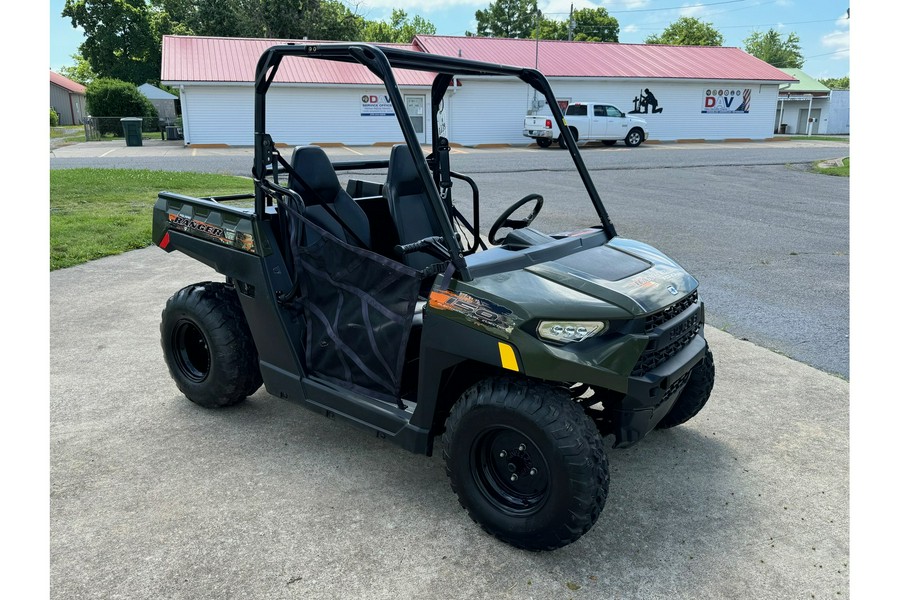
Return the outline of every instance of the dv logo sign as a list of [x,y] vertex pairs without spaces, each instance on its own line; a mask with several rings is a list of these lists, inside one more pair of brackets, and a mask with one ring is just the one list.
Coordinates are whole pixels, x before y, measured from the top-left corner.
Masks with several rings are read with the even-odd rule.
[[703,106],[702,113],[748,113],[750,104],[751,90],[750,88],[723,89],[706,89]]

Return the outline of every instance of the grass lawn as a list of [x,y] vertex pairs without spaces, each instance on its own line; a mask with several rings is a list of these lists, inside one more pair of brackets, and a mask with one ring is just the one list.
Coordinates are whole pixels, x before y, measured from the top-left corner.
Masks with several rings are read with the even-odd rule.
[[192,196],[208,196],[247,193],[252,193],[253,185],[250,179],[221,175],[141,170],[95,169],[50,170],[50,270],[77,265],[94,259],[148,246],[151,242],[152,208],[159,192],[165,190]]
[[836,176],[849,177],[850,173],[850,159],[848,157],[843,160],[843,166],[831,167],[824,167],[814,166],[814,170],[819,173],[823,174]]
[[61,126],[57,127],[50,127],[50,140],[61,140],[67,142],[81,142],[85,141],[84,127],[80,126]]

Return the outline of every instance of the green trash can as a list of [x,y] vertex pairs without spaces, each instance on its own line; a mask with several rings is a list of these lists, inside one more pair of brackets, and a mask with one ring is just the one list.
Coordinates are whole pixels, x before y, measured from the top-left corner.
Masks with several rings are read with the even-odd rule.
[[127,117],[120,119],[124,133],[127,146],[142,146],[142,125],[143,119],[139,117]]

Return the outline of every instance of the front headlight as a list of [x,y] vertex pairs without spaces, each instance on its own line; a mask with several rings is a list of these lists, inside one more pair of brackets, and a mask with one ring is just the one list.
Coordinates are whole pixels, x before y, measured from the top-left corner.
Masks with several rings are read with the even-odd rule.
[[542,339],[558,343],[562,343],[579,342],[598,334],[602,332],[606,327],[606,322],[588,321],[543,321],[539,323],[537,330],[538,334]]

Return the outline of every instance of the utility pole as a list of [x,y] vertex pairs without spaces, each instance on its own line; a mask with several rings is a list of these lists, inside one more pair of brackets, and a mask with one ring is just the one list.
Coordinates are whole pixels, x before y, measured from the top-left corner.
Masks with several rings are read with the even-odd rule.
[[575,25],[574,14],[574,5],[573,2],[570,6],[570,15],[568,31],[568,41],[572,41],[573,37],[574,29]]

